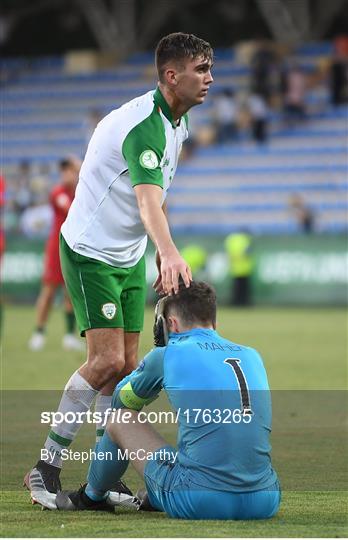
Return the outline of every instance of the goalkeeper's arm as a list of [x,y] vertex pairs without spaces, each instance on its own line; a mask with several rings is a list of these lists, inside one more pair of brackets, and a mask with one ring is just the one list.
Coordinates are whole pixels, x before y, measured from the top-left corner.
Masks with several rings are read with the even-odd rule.
[[143,406],[149,404],[157,397],[163,386],[163,360],[165,348],[157,347],[147,354],[136,370],[122,380],[116,387],[113,397],[112,406],[114,409],[121,408],[127,408],[135,410],[141,410]]

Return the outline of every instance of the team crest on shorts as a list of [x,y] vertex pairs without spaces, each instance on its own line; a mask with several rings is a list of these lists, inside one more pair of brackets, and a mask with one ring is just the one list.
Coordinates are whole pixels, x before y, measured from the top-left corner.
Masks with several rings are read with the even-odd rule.
[[116,309],[116,305],[113,303],[107,303],[102,305],[102,309],[101,310],[103,314],[106,318],[111,320],[112,319],[115,317],[117,308]]

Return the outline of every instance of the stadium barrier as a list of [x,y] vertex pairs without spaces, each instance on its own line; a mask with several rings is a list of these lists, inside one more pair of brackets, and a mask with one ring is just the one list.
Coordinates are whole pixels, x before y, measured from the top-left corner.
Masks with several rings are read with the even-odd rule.
[[[296,305],[347,305],[348,277],[348,250],[345,236],[328,236],[324,235],[300,236],[280,236],[275,237],[269,236],[255,237],[253,243],[255,263],[252,279],[253,289],[253,300],[255,304]],[[2,265],[2,296],[7,301],[19,303],[32,302],[38,294],[43,266],[43,252],[44,244],[42,240],[31,240],[20,238],[8,238]],[[208,252],[206,267],[196,273],[196,278],[211,282],[216,287],[219,303],[227,303],[230,297],[231,278],[228,271],[228,262],[224,247],[224,237],[179,237],[175,239],[179,249],[190,243],[199,244]],[[155,295],[150,286],[156,275],[155,256],[150,242],[146,253],[147,263],[147,279],[149,286],[148,300],[152,301]]]

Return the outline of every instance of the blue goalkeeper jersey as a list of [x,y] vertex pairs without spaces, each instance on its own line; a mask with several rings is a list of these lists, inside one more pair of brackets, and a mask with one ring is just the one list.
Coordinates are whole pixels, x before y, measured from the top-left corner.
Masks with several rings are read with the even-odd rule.
[[178,435],[177,439],[178,453],[177,461],[192,472],[193,483],[200,487],[225,491],[243,492],[260,490],[272,486],[277,479],[270,460],[271,400],[267,377],[261,356],[254,349],[236,344],[220,336],[215,330],[197,328],[184,333],[170,335],[168,345],[154,349],[146,356],[137,369],[117,386],[114,397],[114,406],[138,409],[150,402],[164,389],[178,420]]

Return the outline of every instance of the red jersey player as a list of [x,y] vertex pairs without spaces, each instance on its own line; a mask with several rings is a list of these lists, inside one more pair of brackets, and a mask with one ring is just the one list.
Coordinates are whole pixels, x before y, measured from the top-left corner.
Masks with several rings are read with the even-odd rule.
[[57,288],[63,286],[64,296],[64,307],[66,319],[66,333],[63,338],[63,348],[73,350],[80,350],[83,344],[74,336],[75,322],[75,318],[72,306],[66,290],[60,264],[59,253],[59,235],[61,226],[65,220],[69,209],[74,197],[81,163],[75,158],[68,158],[60,161],[59,166],[61,182],[54,187],[50,195],[50,203],[53,209],[54,217],[52,228],[47,242],[45,251],[44,268],[41,291],[36,304],[36,328],[29,342],[29,348],[36,351],[42,349],[45,343],[45,328]]

